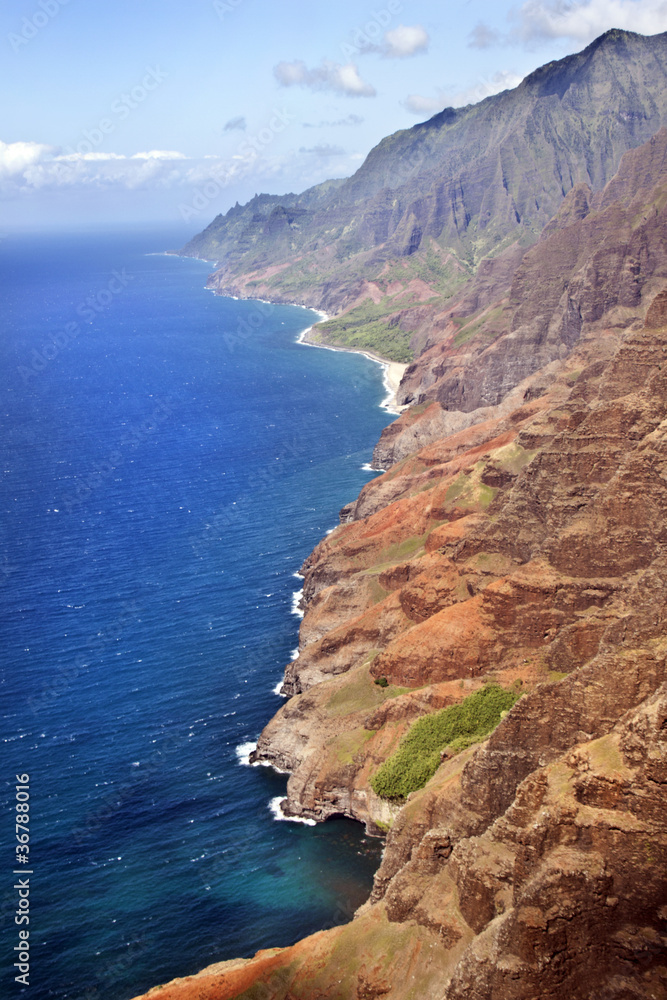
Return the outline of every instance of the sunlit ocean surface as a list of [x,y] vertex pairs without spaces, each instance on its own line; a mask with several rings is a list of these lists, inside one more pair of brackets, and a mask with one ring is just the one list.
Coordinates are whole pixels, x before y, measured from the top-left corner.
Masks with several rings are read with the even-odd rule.
[[[3,802],[0,907],[5,995],[45,998],[125,998],[216,961],[291,942],[321,927],[345,921],[368,894],[381,847],[356,824],[341,819],[316,827],[276,821],[269,804],[284,793],[286,777],[242,765],[238,748],[254,740],[282,701],[274,692],[297,641],[299,619],[291,610],[301,562],[372,474],[363,468],[389,415],[379,405],[384,396],[381,368],[362,357],[298,345],[297,335],[318,317],[304,309],[217,298],[203,288],[210,265],[159,253],[182,244],[188,234],[163,231],[7,237],[0,243],[2,461],[0,563],[2,634],[0,780]],[[29,773],[31,802],[30,988],[14,983],[11,967],[17,936],[13,817],[15,774]]]

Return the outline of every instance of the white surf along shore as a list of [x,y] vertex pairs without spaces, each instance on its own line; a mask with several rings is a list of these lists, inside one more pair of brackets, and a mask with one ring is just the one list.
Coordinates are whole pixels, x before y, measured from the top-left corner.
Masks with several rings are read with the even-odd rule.
[[[368,350],[332,346],[312,342],[307,338],[317,324],[313,324],[302,331],[297,338],[297,342],[305,346],[329,350],[361,354],[382,367],[384,385],[387,395],[379,405],[389,413],[399,415],[406,407],[398,404],[397,397],[398,389],[407,365],[385,359]],[[248,740],[234,748],[239,765],[256,767],[261,766],[268,767],[280,774],[288,774],[269,761],[257,761],[251,762],[250,757],[257,748],[257,741]],[[282,809],[282,804],[285,800],[284,796],[277,796],[269,801],[269,808],[275,821],[285,821],[307,825],[316,825],[316,821],[302,817],[285,815]],[[304,612],[301,607],[301,599],[304,593],[302,589],[293,593],[292,600],[291,613],[300,618],[304,617]],[[324,322],[330,317],[324,311],[305,306],[300,303],[274,303],[263,299],[258,300],[269,305],[293,305],[317,313],[320,317],[318,322]],[[274,694],[285,697],[282,693],[282,679],[273,689]],[[292,652],[292,659],[298,658],[299,652],[298,648]],[[380,472],[368,465],[363,468],[373,472]],[[304,579],[297,571],[294,576],[299,579]],[[228,295],[224,296],[238,300],[237,296]]]
[[[312,347],[333,351],[361,354],[382,367],[383,371],[383,380],[387,395],[380,406],[388,412],[398,415],[407,407],[397,404],[397,394],[399,386],[406,369],[407,365],[385,359],[368,350],[334,346],[325,344],[315,343],[307,338],[314,328],[313,324],[299,334],[296,342]],[[329,319],[329,315],[320,310],[311,309],[319,314],[320,318],[318,322],[324,322]]]
[[[302,817],[285,815],[281,804],[287,800],[284,795],[272,798],[267,805],[275,821],[291,822],[309,826],[316,826],[316,820]],[[236,756],[240,765],[256,767],[262,766],[268,767],[280,774],[287,774],[288,772],[282,770],[269,762],[259,761],[251,763],[250,756],[258,746],[256,741],[250,741],[236,746]]]
[[[308,338],[315,324],[303,330],[297,338],[297,342],[306,346],[329,350],[361,354],[382,367],[384,384],[387,394],[380,404],[381,408],[392,414],[399,415],[406,409],[408,405],[399,405],[397,401],[398,388],[408,365],[391,361],[369,350],[341,347],[311,342]],[[326,312],[306,306],[301,303],[294,303],[276,302],[260,298],[255,300],[272,306],[279,305],[291,305],[317,313],[320,317],[319,323],[327,321],[330,317]],[[184,259],[197,259],[213,265],[216,270],[220,265],[219,261],[210,261],[200,257],[196,258],[185,257]],[[224,297],[238,301],[241,297],[225,293]],[[221,294],[216,289],[204,286],[215,295]],[[163,254],[175,256],[183,255],[162,250]]]

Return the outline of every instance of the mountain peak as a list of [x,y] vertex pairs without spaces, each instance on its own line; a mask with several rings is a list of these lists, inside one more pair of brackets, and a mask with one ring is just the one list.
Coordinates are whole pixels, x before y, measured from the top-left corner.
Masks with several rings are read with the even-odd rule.
[[446,108],[428,121],[389,135],[371,150],[361,167],[347,180],[322,184],[299,195],[263,196],[217,220],[186,246],[184,253],[221,261],[215,285],[221,292],[239,295],[261,292],[262,297],[301,302],[339,316],[358,300],[364,281],[385,281],[386,270],[411,257],[414,277],[442,293],[468,269],[475,270],[484,259],[515,243],[524,247],[536,241],[572,189],[581,184],[600,193],[616,173],[624,153],[647,142],[667,121],[667,32],[649,37],[613,28],[578,53],[539,68],[516,88],[462,109]]

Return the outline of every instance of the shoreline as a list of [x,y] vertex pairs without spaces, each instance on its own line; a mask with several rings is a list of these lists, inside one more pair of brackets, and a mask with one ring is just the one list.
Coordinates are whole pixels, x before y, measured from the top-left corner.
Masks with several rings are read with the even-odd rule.
[[[403,375],[408,365],[391,361],[368,350],[340,347],[308,341],[308,335],[318,323],[324,322],[329,318],[327,313],[322,310],[299,303],[272,302],[265,299],[257,298],[244,301],[256,301],[273,306],[288,305],[314,312],[321,318],[316,322],[305,328],[299,333],[295,342],[304,346],[334,351],[360,354],[382,367],[383,373],[383,382],[387,395],[378,405],[388,413],[398,416],[407,406],[399,406],[396,399],[397,392]],[[248,741],[235,747],[239,764],[247,766],[263,766],[268,767],[278,774],[290,774],[268,761],[251,762],[251,755],[257,747],[257,742]],[[315,826],[317,821],[300,817],[287,816],[282,812],[281,803],[285,800],[285,796],[278,796],[270,802],[270,809],[275,821],[290,821]],[[303,589],[293,592],[290,613],[303,620],[305,613],[300,607]],[[275,695],[285,698],[282,692],[284,678],[272,689]],[[220,296],[238,301],[240,297],[224,294]],[[293,653],[293,658],[298,658],[299,652],[298,647]],[[299,572],[292,574],[299,579],[304,579]],[[369,463],[368,470],[375,472],[382,471],[373,469]],[[214,289],[210,289],[216,296],[221,294]]]
[[[206,288],[214,294],[235,300],[256,301],[273,306],[287,305],[305,309],[318,314],[321,318],[300,333],[296,342],[305,346],[335,351],[360,354],[382,367],[384,384],[387,394],[379,406],[387,412],[398,416],[407,408],[407,404],[401,406],[397,402],[397,393],[403,376],[408,365],[392,361],[366,349],[336,346],[308,341],[307,336],[315,326],[329,319],[329,315],[322,310],[296,302],[283,302],[255,297],[236,296],[228,293],[222,293],[213,288]],[[187,259],[196,259],[212,265],[217,268],[220,261],[210,261],[204,258],[185,255],[169,251],[163,251],[164,255],[177,256]]]
[[[329,317],[325,311],[296,302],[277,302],[261,298],[248,298],[221,293],[217,289],[205,287],[216,295],[238,301],[254,301],[273,306],[292,306],[314,312],[321,318],[298,333],[295,342],[304,346],[333,351],[361,354],[371,361],[380,365],[383,371],[383,382],[387,395],[378,405],[388,413],[398,416],[409,406],[399,405],[396,398],[402,377],[408,365],[386,359],[368,350],[342,347],[318,343],[308,340],[308,335],[318,323],[325,322]],[[257,741],[248,741],[235,747],[238,763],[243,766],[263,766],[272,769],[275,773],[283,775],[291,773],[281,769],[269,761],[251,761],[251,755],[257,747]],[[281,803],[286,800],[284,796],[279,796],[272,800],[269,807],[275,821],[289,821],[315,827],[318,821],[296,816],[287,816],[282,812]],[[304,619],[305,613],[300,606],[303,589],[293,592],[290,613],[300,619]],[[283,698],[287,697],[281,690],[284,684],[284,678],[272,689],[274,694]],[[293,660],[299,657],[298,646],[292,653]],[[293,574],[297,579],[304,579],[298,571]],[[374,469],[368,464],[368,471],[377,472],[382,471]]]
[[[344,347],[318,343],[308,339],[308,335],[317,324],[311,325],[299,334],[296,342],[306,346],[333,351],[359,354],[380,365],[383,370],[383,381],[387,394],[385,398],[379,405],[389,413],[400,415],[408,406],[397,404],[397,393],[403,376],[408,365],[386,359],[371,351],[359,348]],[[329,317],[324,311],[301,305],[300,303],[291,303],[318,313],[321,318],[318,323],[328,321]]]

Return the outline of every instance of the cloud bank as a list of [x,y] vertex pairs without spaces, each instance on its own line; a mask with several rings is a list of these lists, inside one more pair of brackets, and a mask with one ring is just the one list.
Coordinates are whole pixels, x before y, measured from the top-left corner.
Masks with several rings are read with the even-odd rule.
[[257,167],[258,153],[252,149],[227,159],[208,157],[198,159],[188,158],[181,152],[169,150],[140,151],[129,156],[114,153],[94,152],[65,152],[54,147],[33,142],[7,143],[0,141],[0,196],[7,198],[23,196],[34,192],[70,188],[109,190],[114,189],[134,190],[144,188],[165,190],[187,188],[212,178],[224,185],[246,176]]
[[329,90],[351,97],[375,97],[377,92],[374,87],[362,80],[356,65],[351,62],[343,65],[324,59],[319,67],[309,69],[301,59],[293,62],[280,62],[274,68],[274,75],[279,84],[284,87],[299,86],[315,91]]

